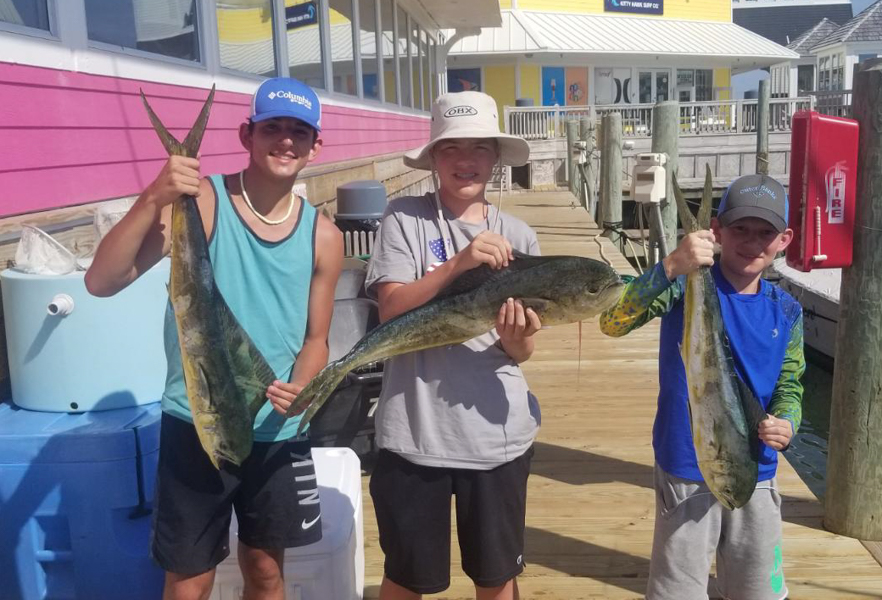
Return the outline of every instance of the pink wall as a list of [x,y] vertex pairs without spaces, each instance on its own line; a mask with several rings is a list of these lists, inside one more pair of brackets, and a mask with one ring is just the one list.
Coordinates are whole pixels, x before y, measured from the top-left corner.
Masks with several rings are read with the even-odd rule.
[[[138,94],[142,88],[157,114],[173,134],[181,140],[194,122],[208,90],[42,68],[0,63],[0,217],[137,194],[153,179],[167,157],[151,126]],[[316,165],[406,150],[425,142],[428,136],[429,118],[391,114],[373,110],[346,108],[325,104],[323,115],[323,150]],[[237,138],[238,125],[248,117],[250,97],[241,93],[217,92],[201,150],[203,174],[234,171],[243,167],[247,158]]]

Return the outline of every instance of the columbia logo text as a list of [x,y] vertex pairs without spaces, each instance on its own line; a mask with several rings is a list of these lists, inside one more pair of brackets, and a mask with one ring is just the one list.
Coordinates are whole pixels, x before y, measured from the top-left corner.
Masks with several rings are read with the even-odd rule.
[[444,114],[445,117],[449,117],[470,116],[477,115],[477,111],[474,107],[465,105],[449,108]]
[[268,96],[270,100],[277,98],[286,98],[293,103],[299,104],[303,106],[308,110],[312,110],[312,102],[304,96],[287,91],[280,91],[276,92],[270,92]]

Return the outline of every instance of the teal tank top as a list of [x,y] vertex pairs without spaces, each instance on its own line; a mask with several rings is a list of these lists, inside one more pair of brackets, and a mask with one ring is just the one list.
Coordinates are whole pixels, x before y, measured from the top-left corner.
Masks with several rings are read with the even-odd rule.
[[[314,253],[317,216],[316,209],[303,199],[296,223],[291,233],[280,241],[271,243],[261,239],[248,227],[234,207],[225,187],[222,174],[209,177],[216,195],[215,224],[209,243],[209,252],[217,286],[234,315],[266,359],[279,380],[288,381],[305,337],[311,280],[314,269]],[[168,367],[165,391],[162,398],[162,411],[189,422],[193,421],[186,394],[178,336],[172,307],[169,301],[165,315],[164,336]],[[295,435],[301,416],[288,419],[273,410],[268,400],[257,415],[254,426],[254,440],[263,442],[287,439]]]

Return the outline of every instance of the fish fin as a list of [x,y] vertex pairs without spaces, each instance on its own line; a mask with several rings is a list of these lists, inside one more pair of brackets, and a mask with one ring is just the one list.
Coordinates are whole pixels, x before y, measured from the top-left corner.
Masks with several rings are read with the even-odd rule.
[[220,300],[217,304],[221,327],[224,334],[224,340],[229,357],[235,384],[240,396],[247,404],[252,421],[267,401],[266,394],[267,389],[277,377],[271,367],[240,324],[218,291],[216,297]]
[[210,92],[193,126],[187,135],[182,144],[189,157],[196,157],[202,141],[209,117],[210,111],[215,93],[216,86],[212,85]]
[[516,251],[512,251],[515,258],[507,267],[500,269],[494,269],[484,263],[461,274],[438,293],[435,298],[444,298],[468,292],[477,288],[483,284],[496,279],[501,279],[511,272],[535,267],[558,258],[551,256],[546,257],[529,255]]
[[494,269],[485,264],[482,264],[463,273],[442,289],[436,296],[436,298],[444,298],[468,292],[491,280],[502,277],[506,272],[508,268],[500,269]]
[[709,164],[706,164],[706,170],[705,183],[700,206],[697,217],[697,221],[699,228],[705,230],[710,228],[711,214],[713,199],[713,179],[711,170]]
[[673,190],[678,210],[678,214],[686,234],[699,230],[699,225],[692,213],[678,184],[676,173],[673,176]]
[[215,403],[213,397],[210,378],[201,362],[197,361],[196,363],[198,376],[201,381],[200,387],[205,390],[208,397],[208,405],[214,410]]
[[749,386],[737,376],[739,390],[739,396],[742,402],[748,427],[751,452],[753,460],[759,460],[761,449],[761,444],[758,435],[758,429],[760,422],[768,418],[767,414]]
[[550,301],[542,298],[528,297],[518,297],[517,299],[521,301],[524,309],[531,308],[540,316],[546,311],[551,304]]
[[140,94],[152,125],[168,154],[181,156],[196,157],[199,149],[208,119],[216,87],[213,85],[209,94],[193,127],[188,134],[183,143],[177,140],[167,129],[152,109],[141,89]]
[[740,393],[740,397],[744,406],[747,423],[752,431],[756,431],[760,423],[769,417],[749,386],[739,377],[737,379]]

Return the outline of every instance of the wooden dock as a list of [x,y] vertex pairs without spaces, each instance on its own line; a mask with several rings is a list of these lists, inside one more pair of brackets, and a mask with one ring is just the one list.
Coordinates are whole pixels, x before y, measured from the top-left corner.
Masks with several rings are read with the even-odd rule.
[[[582,325],[581,359],[576,325],[557,327],[538,333],[535,356],[522,367],[542,408],[542,423],[529,482],[525,557],[528,567],[519,580],[521,598],[549,600],[613,599],[643,598],[648,573],[654,516],[652,429],[657,397],[658,323],[652,323],[618,340],[602,335],[594,319]],[[823,508],[786,460],[780,460],[779,484],[783,499],[785,573],[792,600],[882,599],[882,568],[859,541],[826,532],[822,526]],[[571,254],[600,258],[597,244],[592,240],[599,230],[568,192],[510,194],[504,197],[503,209],[525,220],[537,231],[543,254]],[[365,598],[377,598],[383,570],[383,555],[379,547],[376,523],[366,475],[363,479],[366,575]],[[430,597],[455,600],[475,598],[473,586],[460,568],[457,542],[453,541],[450,590]],[[632,273],[631,267],[609,242],[603,238],[604,253],[621,272]]]

